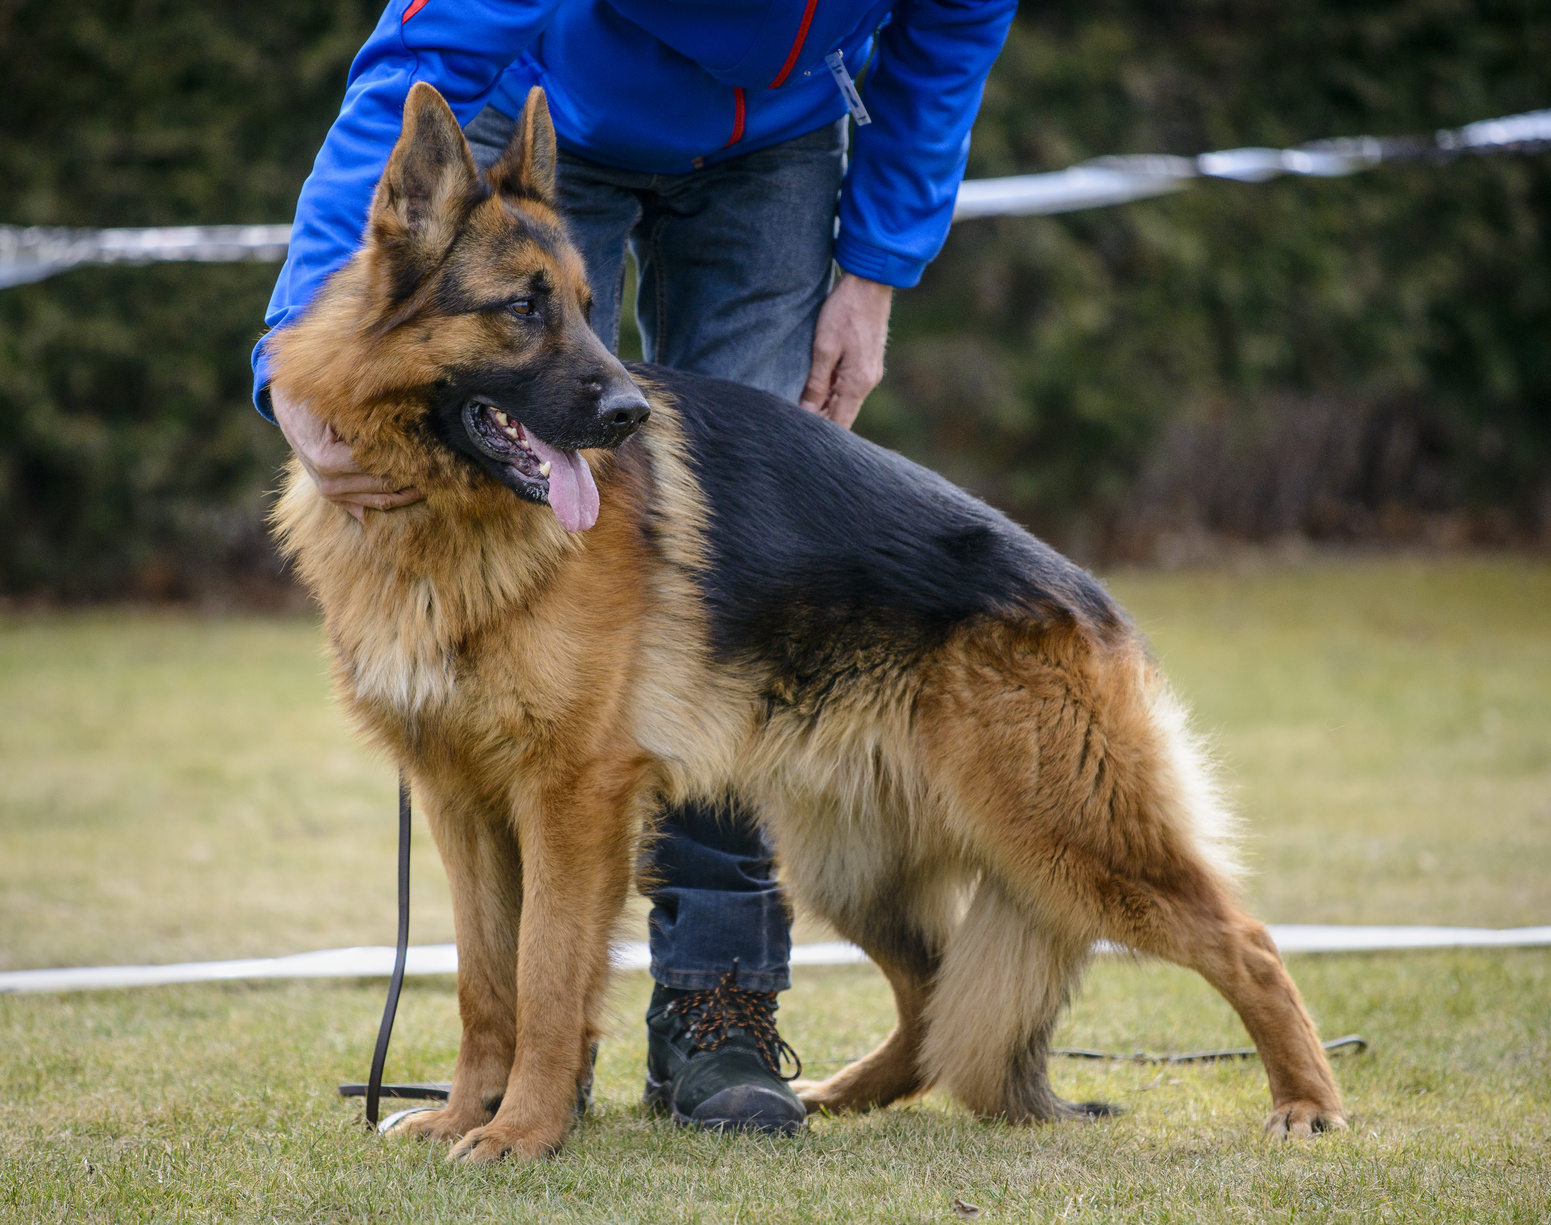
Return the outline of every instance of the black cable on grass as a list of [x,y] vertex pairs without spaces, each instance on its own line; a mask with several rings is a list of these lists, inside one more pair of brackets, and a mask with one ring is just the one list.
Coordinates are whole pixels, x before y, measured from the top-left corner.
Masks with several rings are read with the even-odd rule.
[[[1053,1056],[1080,1059],[1147,1064],[1167,1064],[1204,1063],[1255,1058],[1259,1052],[1252,1047],[1174,1054],[1151,1054],[1144,1052],[1125,1054],[1074,1048],[1053,1048],[1049,1053]],[[1367,1040],[1358,1035],[1348,1035],[1323,1043],[1323,1049],[1332,1054],[1359,1053],[1367,1049]],[[862,1055],[831,1059],[815,1059],[806,1061],[808,1066],[825,1067],[855,1063]]]
[[[1051,1055],[1071,1058],[1149,1064],[1205,1063],[1254,1058],[1258,1053],[1255,1047],[1246,1047],[1176,1054],[1150,1054],[1142,1052],[1122,1054],[1072,1048],[1052,1048]],[[1367,1049],[1368,1043],[1363,1037],[1353,1034],[1322,1043],[1324,1050],[1333,1054],[1360,1053]]]

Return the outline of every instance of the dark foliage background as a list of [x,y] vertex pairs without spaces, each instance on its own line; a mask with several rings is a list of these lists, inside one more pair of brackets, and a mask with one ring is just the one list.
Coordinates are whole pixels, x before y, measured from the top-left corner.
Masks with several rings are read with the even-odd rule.
[[[993,219],[958,226],[919,290],[899,296],[889,378],[863,413],[863,431],[955,476],[1087,559],[1192,557],[1224,539],[1548,543],[1551,532],[1551,155],[1382,169],[1348,180],[1205,185],[1166,199],[1059,218]],[[260,517],[284,444],[248,406],[248,358],[275,270],[273,265],[85,269],[0,294],[0,593],[60,599],[259,592],[276,580]],[[1309,0],[1291,5],[1263,0],[1068,0],[1025,7],[993,78],[973,145],[971,176],[1055,169],[1102,153],[1195,151],[1353,134],[1418,132],[1551,105],[1551,7],[1534,0]],[[375,18],[376,4],[333,0],[97,0],[87,3],[0,0],[0,220],[19,224],[130,225],[284,220],[337,105],[350,58]]]
[[[165,598],[232,589],[255,597],[274,587],[277,570],[262,525],[263,499],[287,450],[281,437],[251,406],[248,359],[278,267],[272,264],[163,265],[75,270],[38,284],[0,291],[0,592],[74,600],[126,595]],[[92,226],[287,221],[313,157],[338,107],[349,62],[375,21],[379,4],[332,0],[0,0],[0,222]]]
[[[1217,534],[1259,540],[1293,533],[1317,539],[1544,541],[1551,530],[1551,155],[1381,169],[1353,179],[1205,185],[1163,200],[1048,219],[993,219],[960,225],[918,291],[901,299],[888,384],[866,413],[872,434],[928,460],[1088,558],[1165,555]],[[1051,169],[1107,153],[1178,153],[1362,134],[1416,133],[1551,105],[1551,7],[1534,0],[1474,3],[1463,0],[1176,0],[1062,0],[1024,9],[991,82],[970,157],[972,177]]]

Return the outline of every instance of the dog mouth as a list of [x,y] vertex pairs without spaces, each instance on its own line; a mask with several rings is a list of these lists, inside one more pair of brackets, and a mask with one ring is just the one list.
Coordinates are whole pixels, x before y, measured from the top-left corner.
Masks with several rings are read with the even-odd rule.
[[504,480],[515,492],[531,501],[547,503],[567,532],[586,531],[595,524],[599,510],[599,495],[588,463],[579,451],[558,449],[542,440],[515,418],[488,400],[475,396],[465,403],[462,414],[466,433],[483,454],[504,467]]

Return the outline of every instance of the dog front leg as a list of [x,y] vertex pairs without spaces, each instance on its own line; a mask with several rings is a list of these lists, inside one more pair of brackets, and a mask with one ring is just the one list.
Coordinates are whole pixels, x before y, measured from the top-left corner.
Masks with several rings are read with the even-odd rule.
[[428,784],[421,786],[422,804],[449,879],[459,957],[457,984],[462,1033],[449,1101],[444,1109],[410,1114],[393,1129],[393,1134],[417,1136],[431,1141],[454,1142],[489,1120],[500,1105],[513,1063],[513,1040],[523,876],[519,843],[508,813],[470,796]]
[[608,936],[623,906],[630,870],[630,827],[627,798],[616,791],[612,803],[601,786],[574,786],[565,802],[545,805],[518,822],[524,865],[523,908],[516,973],[515,1054],[500,1107],[489,1123],[466,1134],[450,1157],[488,1163],[510,1153],[531,1160],[557,1150],[571,1124],[587,1046],[599,1031],[598,1016],[608,974]]

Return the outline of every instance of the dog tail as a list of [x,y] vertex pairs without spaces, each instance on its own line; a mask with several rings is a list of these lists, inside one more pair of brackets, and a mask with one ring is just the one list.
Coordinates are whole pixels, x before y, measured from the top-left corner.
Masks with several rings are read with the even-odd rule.
[[1192,727],[1189,711],[1155,667],[1144,663],[1136,684],[1150,724],[1152,748],[1146,803],[1151,821],[1173,830],[1226,887],[1238,886],[1244,872],[1240,851],[1239,823],[1224,794],[1220,774],[1205,737]]

